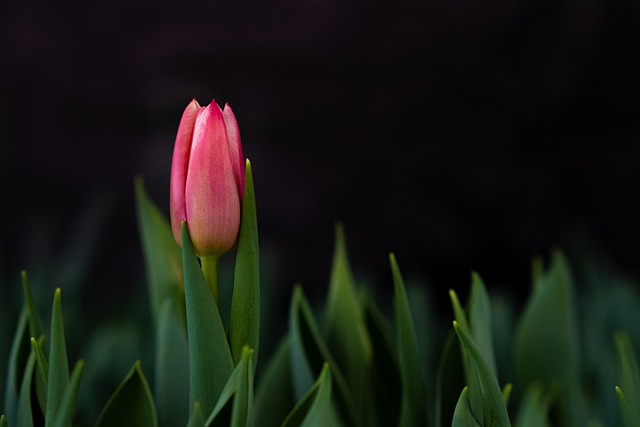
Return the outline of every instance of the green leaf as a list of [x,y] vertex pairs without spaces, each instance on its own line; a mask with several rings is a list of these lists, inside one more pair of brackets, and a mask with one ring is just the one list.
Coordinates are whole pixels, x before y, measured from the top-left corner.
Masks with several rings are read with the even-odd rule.
[[175,242],[170,225],[161,212],[145,192],[142,178],[137,177],[135,181],[135,187],[138,225],[140,229],[142,246],[149,285],[153,317],[157,323],[163,301],[167,298],[177,301],[181,306],[184,299],[184,290],[180,248]]
[[284,421],[280,427],[312,427],[339,426],[340,423],[331,403],[332,378],[329,364],[325,363],[319,377],[312,387],[298,403]]
[[468,387],[464,387],[455,408],[452,423],[452,427],[473,427],[482,426],[474,414],[472,409],[471,402],[469,398],[469,391]]
[[41,336],[39,340],[36,341],[36,339],[32,337],[31,342],[32,349],[35,353],[38,367],[46,390],[47,386],[48,374],[48,363],[43,351],[42,346],[44,342],[44,336]]
[[[472,280],[468,312],[462,308],[455,292],[451,290],[450,295],[456,320],[464,332],[471,336],[496,377],[497,373],[493,348],[491,312],[490,300],[482,279],[476,272],[472,272]],[[464,367],[466,383],[469,388],[469,398],[473,412],[478,418],[483,419],[483,405],[478,380],[473,363],[463,346],[462,349],[462,358]]]
[[187,422],[189,415],[189,360],[187,334],[181,318],[182,310],[173,299],[167,298],[162,305],[158,318],[156,337],[154,394],[157,404],[159,424],[165,426],[178,426],[183,425]]
[[349,387],[329,351],[320,334],[313,315],[300,287],[296,287],[294,291],[289,320],[290,332],[290,351],[291,375],[293,382],[294,398],[301,399],[312,386],[314,382],[314,377],[319,376],[326,361],[332,366],[333,377],[336,382],[339,407],[346,424],[356,426],[361,426],[361,419]]
[[76,363],[68,386],[65,391],[60,407],[58,409],[56,418],[52,421],[51,426],[54,427],[70,427],[72,418],[75,412],[77,398],[80,381],[84,368],[84,361],[81,360]]
[[8,369],[5,387],[5,396],[4,407],[6,411],[6,416],[8,424],[12,426],[16,426],[16,410],[19,392],[18,378],[19,374],[23,368],[21,364],[27,356],[25,343],[27,339],[28,313],[24,306],[20,313],[9,355]]
[[477,346],[468,334],[462,330],[457,321],[454,321],[454,328],[463,346],[467,350],[472,361],[477,375],[481,393],[483,405],[483,418],[485,427],[507,427],[511,425],[509,419],[501,390],[499,386],[496,378],[487,361],[485,360]]
[[[638,368],[637,361],[629,337],[626,333],[620,332],[615,335],[615,341],[617,353],[620,388],[624,393],[621,398],[619,397],[623,418],[626,426],[636,426],[640,425],[640,408],[638,404],[640,401],[640,374]],[[634,402],[636,404],[627,405],[626,401]]]
[[363,310],[356,294],[355,283],[349,264],[343,228],[340,223],[336,227],[336,238],[325,321],[325,337],[327,345],[337,364],[345,374],[345,378],[350,387],[361,414],[369,414],[371,410],[369,406],[371,401],[371,382],[370,373],[372,361],[372,345],[366,328]]
[[579,392],[580,346],[575,303],[573,278],[567,261],[561,252],[554,252],[549,270],[542,275],[538,272],[537,284],[533,287],[533,293],[527,304],[517,327],[515,340],[516,356],[516,373],[522,387],[526,388],[529,384],[538,383],[545,387],[546,392],[550,392],[558,387],[559,406],[558,411],[562,423],[574,426],[584,426],[587,421],[585,405]]
[[234,364],[219,311],[197,260],[191,239],[188,232],[186,223],[182,222],[182,231],[183,263],[186,304],[190,376],[190,396],[191,408],[196,401],[200,402],[204,415],[211,412],[234,369]]
[[517,427],[549,427],[548,415],[551,399],[549,395],[545,393],[543,388],[536,384],[532,384],[527,390],[519,405],[519,410],[515,425]]
[[16,418],[15,422],[10,425],[13,427],[33,427],[34,425],[32,414],[31,395],[31,388],[36,359],[35,355],[32,351],[27,360],[18,397]]
[[[454,344],[456,339],[456,333],[451,329],[447,336],[441,351],[436,372],[435,382],[434,411],[434,427],[442,427],[442,423],[443,417],[453,416],[453,412],[455,408],[451,403],[457,394],[458,387],[454,387],[456,383],[463,383],[460,371],[464,370],[462,366],[458,362],[462,361],[450,356]],[[458,382],[456,376],[460,377]]]
[[158,426],[155,407],[151,393],[141,368],[140,362],[138,360],[130,370],[125,378],[112,395],[101,412],[96,423],[96,427],[154,427]]
[[368,294],[364,293],[362,297],[366,327],[371,341],[373,357],[371,375],[373,402],[369,407],[371,412],[370,416],[377,421],[377,425],[384,426],[397,424],[400,411],[401,390],[400,375],[397,353],[395,349],[395,338],[391,327],[374,301]]
[[0,427],[7,427],[7,423],[6,418],[4,414],[3,414],[1,415],[0,416]]
[[33,297],[30,284],[27,277],[26,271],[22,270],[21,273],[23,292],[24,304],[28,314],[29,324],[29,332],[31,337],[39,337],[44,335],[44,330],[37,306]]
[[45,337],[41,336],[36,342],[35,338],[31,337],[31,343],[32,351],[35,352],[38,369],[40,375],[36,377],[36,392],[38,400],[43,411],[46,407],[46,400],[48,376],[48,363],[42,347],[44,345]]
[[[202,411],[202,408],[199,402],[195,402],[191,416],[187,425],[187,427],[205,427],[204,418]],[[167,425],[172,425],[171,423]]]
[[69,371],[65,339],[61,304],[60,289],[55,289],[51,318],[50,332],[49,367],[47,385],[47,389],[45,419],[48,423],[57,418],[61,406],[65,391],[69,383]]
[[419,359],[419,355],[416,335],[403,280],[394,255],[390,253],[390,261],[395,291],[394,307],[398,342],[398,355],[402,387],[402,396],[399,427],[422,425],[426,424],[425,395]]
[[261,379],[256,390],[254,411],[256,424],[261,427],[278,427],[290,411],[293,405],[293,394],[289,363],[290,348],[289,337],[285,336],[267,363],[266,367],[262,370]]
[[[460,348],[465,377],[465,381],[468,388],[468,398],[470,402],[472,411],[476,418],[483,419],[483,406],[481,389],[474,365],[469,353],[463,345]],[[462,307],[455,291],[450,290],[449,293],[453,308],[455,318],[461,330],[472,337],[472,332],[470,324],[468,323],[465,311]]]
[[257,360],[259,341],[260,313],[260,271],[258,233],[254,187],[251,164],[247,159],[246,164],[246,175],[241,223],[239,233],[235,269],[234,285],[231,304],[229,324],[229,338],[232,355],[235,363],[239,363],[242,354],[242,350],[245,345],[255,350],[254,365]]
[[477,272],[472,272],[472,283],[469,307],[469,322],[473,339],[484,358],[491,368],[493,373],[497,376],[497,371],[493,347],[491,305],[490,299],[485,286],[481,278]]
[[253,411],[253,368],[254,364],[253,359],[254,351],[247,346],[245,346],[240,360],[230,377],[217,402],[211,414],[207,420],[206,425],[210,426],[228,403],[233,399],[232,413],[230,427],[245,427],[250,424]]

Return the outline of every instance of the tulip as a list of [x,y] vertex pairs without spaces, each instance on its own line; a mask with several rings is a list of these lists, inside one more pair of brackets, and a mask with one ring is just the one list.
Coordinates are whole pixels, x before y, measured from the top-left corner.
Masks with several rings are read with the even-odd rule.
[[177,132],[172,161],[170,191],[170,211],[172,232],[177,243],[181,246],[181,222],[185,220],[197,255],[201,257],[216,257],[228,251],[234,246],[238,235],[245,178],[244,162],[239,131],[236,119],[231,109],[227,104],[222,111],[215,101],[204,108],[194,99],[185,109]]

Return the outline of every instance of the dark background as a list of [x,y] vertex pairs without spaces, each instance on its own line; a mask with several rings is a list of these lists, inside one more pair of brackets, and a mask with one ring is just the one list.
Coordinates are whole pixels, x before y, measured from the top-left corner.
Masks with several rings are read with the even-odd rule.
[[640,26],[638,2],[629,0],[403,1],[286,0],[168,4],[117,0],[106,2],[3,2],[0,7],[1,75],[0,148],[0,263],[6,288],[17,286],[22,267],[48,286],[78,287],[84,305],[97,311],[128,296],[146,293],[135,217],[133,177],[141,173],[154,200],[168,214],[169,171],[173,142],[182,110],[194,96],[204,105],[214,99],[232,104],[240,125],[244,151],[254,166],[265,279],[263,289],[285,307],[291,286],[299,280],[313,296],[325,295],[336,219],[345,223],[353,263],[359,280],[387,290],[390,285],[386,254],[394,250],[407,277],[430,281],[436,297],[446,299],[446,288],[467,289],[471,269],[479,270],[489,287],[527,291],[531,255],[547,255],[552,247],[565,247],[572,258],[590,241],[625,271],[636,275],[640,256],[640,209],[637,203],[640,175],[639,66],[637,61]]

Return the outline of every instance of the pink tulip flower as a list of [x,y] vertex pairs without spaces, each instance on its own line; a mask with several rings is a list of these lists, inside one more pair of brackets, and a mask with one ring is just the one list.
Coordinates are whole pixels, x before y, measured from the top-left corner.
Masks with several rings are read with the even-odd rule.
[[181,246],[181,222],[185,220],[196,252],[199,256],[219,256],[234,247],[238,234],[245,179],[244,162],[238,125],[231,108],[226,104],[223,111],[214,100],[207,107],[201,107],[195,99],[185,109],[177,132],[172,161],[170,191],[170,211],[172,232],[177,243]]

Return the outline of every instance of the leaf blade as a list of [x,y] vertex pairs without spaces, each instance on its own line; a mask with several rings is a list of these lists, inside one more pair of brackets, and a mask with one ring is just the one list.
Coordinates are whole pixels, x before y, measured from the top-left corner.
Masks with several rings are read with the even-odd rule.
[[114,426],[125,427],[157,427],[157,420],[155,406],[150,390],[141,368],[140,362],[138,360],[131,369],[105,405],[96,422],[96,427],[110,427]]
[[196,402],[200,402],[204,415],[211,412],[234,369],[233,360],[218,308],[197,261],[194,249],[185,221],[182,226],[183,261],[189,354],[190,384],[190,408]]
[[239,363],[244,345],[254,349],[254,370],[258,355],[259,343],[260,319],[260,266],[258,228],[253,177],[251,163],[247,159],[246,164],[245,184],[241,223],[239,233],[234,278],[234,285],[231,304],[229,323],[229,336],[231,351],[235,364]]

